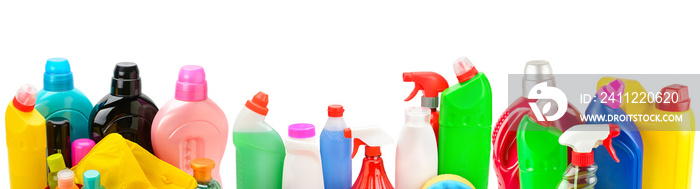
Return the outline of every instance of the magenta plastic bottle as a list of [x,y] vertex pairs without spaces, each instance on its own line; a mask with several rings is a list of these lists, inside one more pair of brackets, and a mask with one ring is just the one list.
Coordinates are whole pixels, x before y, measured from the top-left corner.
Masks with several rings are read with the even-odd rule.
[[[193,65],[188,65],[181,68],[175,91],[175,98],[170,100],[159,110],[154,119],[151,131],[151,137],[155,155],[162,160],[192,175],[193,171],[190,165],[191,161],[197,158],[207,158],[215,161],[219,165],[223,156],[226,147],[228,135],[228,124],[225,114],[214,101],[207,97],[207,83],[204,70],[201,66]],[[216,180],[222,181],[219,174],[219,166],[216,166],[212,171],[212,177]]]

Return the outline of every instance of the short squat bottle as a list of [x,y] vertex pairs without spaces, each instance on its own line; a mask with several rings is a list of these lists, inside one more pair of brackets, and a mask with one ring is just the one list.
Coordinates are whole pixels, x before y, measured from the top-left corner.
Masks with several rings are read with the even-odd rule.
[[213,179],[211,173],[212,169],[216,166],[214,161],[210,159],[204,158],[198,158],[191,161],[191,167],[193,170],[193,175],[197,182],[197,189],[221,189],[221,185],[217,180]]
[[158,109],[151,99],[142,92],[141,79],[139,75],[139,69],[135,63],[123,62],[115,66],[111,87],[111,92],[96,103],[91,113],[89,121],[91,124],[91,137],[96,143],[109,134],[114,133],[119,133],[126,139],[130,140],[138,144],[149,152],[153,153],[151,138],[151,126]]

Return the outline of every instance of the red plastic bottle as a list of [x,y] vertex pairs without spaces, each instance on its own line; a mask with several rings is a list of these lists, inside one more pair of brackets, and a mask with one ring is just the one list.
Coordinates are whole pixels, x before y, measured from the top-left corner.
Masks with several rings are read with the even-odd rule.
[[404,82],[414,82],[415,86],[411,94],[403,101],[408,101],[414,98],[418,91],[422,90],[424,94],[421,98],[421,106],[424,107],[430,108],[431,112],[431,118],[430,123],[433,129],[435,135],[436,141],[438,140],[439,130],[439,114],[438,110],[439,102],[439,93],[443,91],[449,87],[448,83],[445,78],[437,73],[433,72],[403,72],[403,78]]
[[385,171],[383,160],[381,157],[381,151],[380,146],[393,143],[394,142],[390,135],[377,126],[369,126],[371,127],[355,128],[348,128],[344,129],[344,134],[345,138],[354,138],[353,143],[353,152],[351,157],[355,156],[360,145],[365,145],[365,159],[364,157],[361,170],[355,182],[352,187],[352,189],[394,189]]
[[[537,99],[529,99],[525,97],[533,86],[542,82],[547,82],[549,86],[555,86],[555,83],[551,67],[547,61],[535,60],[526,63],[523,79],[523,95],[515,100],[504,112],[500,117],[494,129],[492,137],[494,166],[495,171],[498,178],[499,188],[504,189],[519,189],[520,185],[518,165],[517,145],[516,140],[518,127],[523,117],[527,116],[530,109],[529,102],[535,102]],[[583,123],[580,119],[580,113],[569,102],[567,110],[563,117],[552,122],[553,126],[562,131],[566,131],[570,127]],[[569,161],[572,153],[569,148]]]

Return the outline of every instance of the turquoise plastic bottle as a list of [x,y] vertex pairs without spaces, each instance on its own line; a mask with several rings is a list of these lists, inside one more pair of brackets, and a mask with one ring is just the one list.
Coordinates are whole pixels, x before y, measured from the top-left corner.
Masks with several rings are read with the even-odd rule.
[[455,72],[460,83],[445,89],[441,95],[439,124],[440,122],[438,145],[438,174],[453,174],[458,175],[472,182],[476,188],[487,188],[490,162],[490,149],[492,117],[492,96],[490,84],[484,73],[478,72],[467,58],[459,58],[454,65]]
[[45,67],[44,80],[44,88],[38,92],[35,109],[48,120],[57,117],[67,118],[70,123],[70,133],[71,141],[81,138],[89,138],[90,131],[88,121],[93,106],[87,97],[81,91],[74,87],[73,77],[68,60],[64,58],[52,58],[47,60]]
[[527,116],[523,118],[518,128],[517,137],[517,145],[519,165],[520,183],[520,189],[556,188],[559,183],[564,172],[567,167],[567,150],[566,146],[560,145],[558,141],[563,132],[553,126],[551,121],[537,121],[531,111]]

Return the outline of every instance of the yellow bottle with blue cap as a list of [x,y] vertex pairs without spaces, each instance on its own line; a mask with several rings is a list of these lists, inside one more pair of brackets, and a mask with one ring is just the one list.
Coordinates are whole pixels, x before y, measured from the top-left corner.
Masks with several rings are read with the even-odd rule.
[[[690,188],[695,134],[695,125],[694,114],[690,108],[690,100],[687,86],[676,84],[665,87],[650,97],[651,92],[647,92],[637,80],[621,79],[625,84],[625,90],[622,95],[622,103],[620,107],[630,115],[649,116],[645,118],[641,116],[639,120],[633,120],[639,129],[644,145],[642,184],[642,189],[655,189],[659,188],[680,189]],[[612,77],[604,77],[599,80],[598,88],[616,79]]]
[[8,153],[10,184],[10,188],[15,189],[43,188],[47,185],[46,158],[46,140],[45,119],[34,107],[37,95],[37,89],[30,85],[25,85],[20,88],[15,97],[9,104],[5,114],[6,141]]

